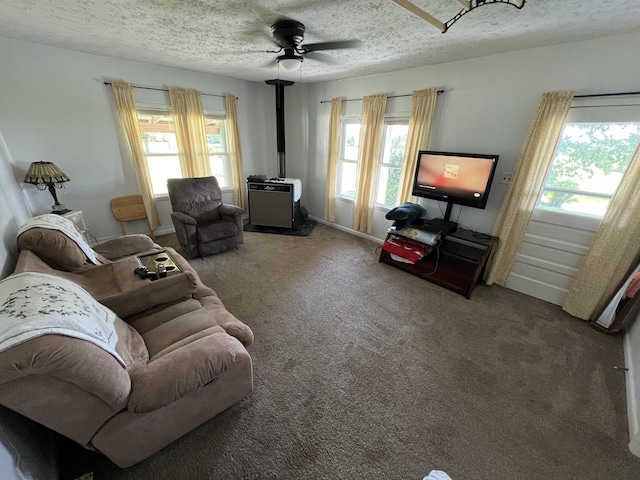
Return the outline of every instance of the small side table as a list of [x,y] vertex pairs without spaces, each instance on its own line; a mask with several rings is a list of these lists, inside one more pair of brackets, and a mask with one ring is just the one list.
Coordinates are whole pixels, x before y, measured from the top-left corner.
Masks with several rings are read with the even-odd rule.
[[71,220],[90,245],[94,245],[98,243],[97,239],[90,231],[86,226],[84,219],[84,215],[82,210],[78,210],[74,211],[70,211],[61,215],[61,216]]

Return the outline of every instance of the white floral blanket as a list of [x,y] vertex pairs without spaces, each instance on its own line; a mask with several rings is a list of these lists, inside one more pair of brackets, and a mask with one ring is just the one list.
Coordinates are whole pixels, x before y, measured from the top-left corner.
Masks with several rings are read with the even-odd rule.
[[407,227],[397,230],[395,226],[391,226],[386,232],[389,233],[402,236],[419,242],[428,245],[433,245],[437,244],[440,239],[440,234],[426,231],[417,228]]
[[63,216],[55,214],[44,214],[32,218],[25,222],[19,229],[18,236],[25,231],[34,228],[46,228],[60,231],[72,240],[78,245],[93,264],[98,265],[99,263],[95,253],[82,234],[78,231],[73,222]]
[[115,349],[118,339],[115,327],[116,314],[96,301],[89,293],[71,281],[52,275],[35,272],[25,272],[5,278],[0,283],[0,352],[39,336],[50,334],[63,335],[89,341],[114,356],[122,366],[127,367]]

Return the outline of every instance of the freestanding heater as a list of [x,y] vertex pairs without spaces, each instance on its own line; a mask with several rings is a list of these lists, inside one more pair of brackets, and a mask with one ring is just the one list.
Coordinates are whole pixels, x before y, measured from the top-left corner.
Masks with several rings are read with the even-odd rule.
[[253,225],[293,228],[296,224],[300,216],[300,200],[302,184],[300,179],[286,178],[285,137],[284,114],[284,87],[293,85],[294,82],[276,79],[265,81],[270,85],[274,85],[276,92],[276,117],[278,177],[270,179],[264,182],[255,182],[249,181],[247,185],[249,212],[249,221]]
[[291,228],[295,226],[300,215],[300,199],[301,181],[297,179],[279,178],[263,182],[248,182],[248,195],[250,224],[255,225]]

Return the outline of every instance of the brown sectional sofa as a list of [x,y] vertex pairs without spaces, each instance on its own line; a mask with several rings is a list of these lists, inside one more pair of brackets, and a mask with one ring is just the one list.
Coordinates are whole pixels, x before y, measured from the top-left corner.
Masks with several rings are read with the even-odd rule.
[[[109,353],[88,341],[61,335],[43,335],[0,352],[0,404],[40,423],[88,448],[102,453],[121,467],[128,467],[144,459],[240,400],[252,392],[252,361],[245,347],[253,342],[253,334],[250,328],[227,311],[213,290],[203,284],[190,264],[173,249],[161,247],[144,235],[128,235],[95,247],[99,264],[92,264],[73,241],[56,230],[33,228],[19,235],[20,256],[14,274],[22,272],[39,272],[67,279],[82,287],[98,301],[116,313],[117,351],[126,365],[126,369]],[[134,275],[133,270],[139,265],[137,255],[162,251],[169,254],[182,273],[153,281]]]

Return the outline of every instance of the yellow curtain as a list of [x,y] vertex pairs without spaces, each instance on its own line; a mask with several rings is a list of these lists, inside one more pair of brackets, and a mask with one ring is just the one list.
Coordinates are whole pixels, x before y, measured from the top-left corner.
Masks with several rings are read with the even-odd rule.
[[142,141],[133,94],[133,88],[131,84],[125,82],[113,81],[112,86],[120,120],[128,147],[132,158],[137,179],[140,191],[151,229],[154,230],[160,226],[160,222],[145,154]]
[[378,170],[377,165],[382,145],[385,112],[387,96],[384,94],[367,96],[363,98],[363,104],[358,157],[356,194],[353,215],[353,226],[355,230],[371,233],[373,216],[373,208]]
[[196,90],[171,87],[169,91],[171,105],[175,126],[177,143],[180,154],[181,169],[183,177],[204,177],[211,175],[208,148],[206,140],[204,112],[203,110],[201,93]]
[[225,98],[226,100],[227,123],[228,141],[228,148],[231,161],[233,178],[232,183],[234,191],[234,203],[241,208],[245,209],[245,183],[243,179],[243,161],[241,148],[237,114],[236,97],[228,93]]
[[341,123],[342,98],[335,98],[331,100],[331,109],[329,127],[328,152],[329,150],[328,159],[325,198],[325,219],[335,223],[335,203],[337,175],[339,159]]
[[637,148],[633,157],[610,204],[602,223],[571,287],[566,298],[563,309],[572,315],[585,320],[593,320],[606,305],[614,294],[617,288],[640,253],[640,196],[637,189],[640,184],[640,148]]
[[503,286],[506,282],[525,234],[525,233],[561,133],[573,98],[573,92],[549,92],[544,93],[521,151],[512,181],[497,218],[493,233],[500,238],[498,247],[489,269],[486,281],[487,284],[497,283]]
[[410,202],[417,203],[417,198],[411,195],[414,175],[417,161],[418,151],[426,149],[428,145],[431,128],[437,97],[437,88],[426,89],[413,91],[408,133],[400,180],[401,190],[399,194],[398,203]]

